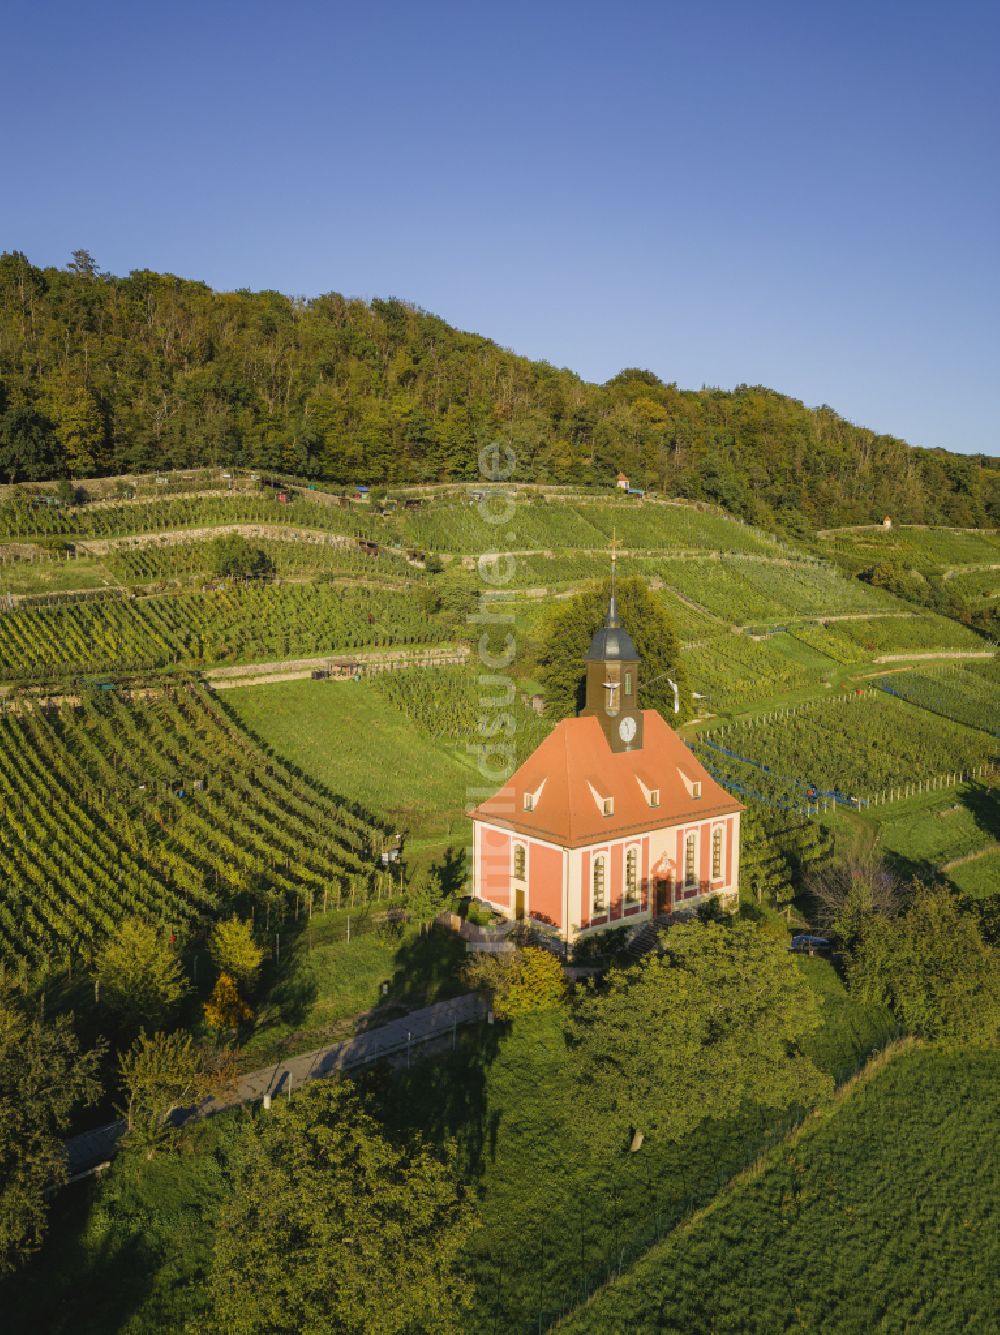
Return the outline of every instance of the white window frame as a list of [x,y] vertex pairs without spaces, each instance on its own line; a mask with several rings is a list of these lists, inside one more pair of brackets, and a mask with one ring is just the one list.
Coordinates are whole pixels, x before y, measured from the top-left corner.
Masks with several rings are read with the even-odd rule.
[[[512,843],[511,864],[511,876],[513,880],[526,884],[528,879],[527,875],[528,865],[528,852],[527,845],[522,842],[518,841]],[[523,855],[524,865],[524,871],[523,875],[518,875],[517,870],[517,856],[519,851]]]
[[[700,846],[699,831],[691,830],[684,835],[684,874],[683,885],[685,891],[698,888],[699,884],[699,877],[698,873],[700,853]],[[694,851],[692,860],[693,870],[689,875],[689,849],[692,845]]]
[[[608,898],[608,867],[607,863],[608,855],[601,853],[593,856],[591,860],[590,877],[590,892],[591,918],[605,916],[609,913]],[[601,889],[604,902],[603,907],[597,907],[597,878],[598,866],[601,871]]]
[[[712,829],[711,866],[711,880],[716,881],[725,881],[726,853],[726,829],[724,824],[719,824]],[[718,872],[716,872],[716,847],[718,847]]]
[[[623,905],[627,907],[633,907],[641,904],[641,849],[639,844],[631,844],[625,848],[623,858]],[[629,859],[634,854],[636,875],[635,874],[634,896],[630,897],[628,871]]]

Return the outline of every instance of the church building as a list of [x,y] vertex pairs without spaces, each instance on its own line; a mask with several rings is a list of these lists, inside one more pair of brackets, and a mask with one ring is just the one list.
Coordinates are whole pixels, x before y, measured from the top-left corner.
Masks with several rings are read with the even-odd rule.
[[726,907],[735,907],[738,896],[740,817],[743,807],[713,779],[658,711],[639,708],[640,666],[634,645],[617,612],[613,556],[609,612],[586,653],[586,703],[578,716],[562,720],[498,792],[473,810],[473,892],[506,916],[552,925],[567,942],[589,933],[691,908],[710,896],[719,896]]

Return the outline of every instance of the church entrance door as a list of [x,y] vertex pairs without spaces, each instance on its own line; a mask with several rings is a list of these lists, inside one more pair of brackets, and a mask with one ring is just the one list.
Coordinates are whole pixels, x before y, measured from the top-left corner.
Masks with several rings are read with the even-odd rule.
[[525,918],[525,892],[523,888],[517,888],[515,892],[515,917],[517,921],[523,921]]
[[661,876],[656,879],[656,903],[655,912],[657,916],[670,913],[672,905],[672,879],[668,876]]

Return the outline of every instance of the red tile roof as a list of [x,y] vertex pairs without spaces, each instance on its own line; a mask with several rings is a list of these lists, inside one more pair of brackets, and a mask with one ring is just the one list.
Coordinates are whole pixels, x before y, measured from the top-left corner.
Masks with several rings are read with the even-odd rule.
[[[744,807],[712,778],[691,751],[655,710],[645,710],[643,748],[613,753],[596,716],[563,719],[499,791],[472,811],[471,817],[566,847],[576,847],[703,818],[742,811]],[[659,789],[659,806],[651,807],[643,789]],[[605,798],[614,798],[614,815],[603,816],[601,802]],[[533,810],[524,810],[525,793],[537,794]],[[701,783],[701,797],[692,796],[691,784]]]

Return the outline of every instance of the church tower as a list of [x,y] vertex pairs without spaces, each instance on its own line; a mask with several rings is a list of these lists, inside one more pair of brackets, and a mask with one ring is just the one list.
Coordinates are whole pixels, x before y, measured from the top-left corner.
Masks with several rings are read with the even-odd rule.
[[621,624],[618,614],[616,598],[616,551],[613,539],[611,557],[611,593],[608,611],[602,627],[595,633],[585,659],[586,665],[585,703],[580,716],[597,716],[612,752],[641,750],[643,744],[643,715],[638,706],[638,657],[631,637]]

